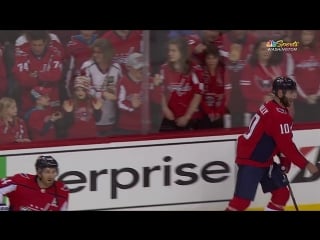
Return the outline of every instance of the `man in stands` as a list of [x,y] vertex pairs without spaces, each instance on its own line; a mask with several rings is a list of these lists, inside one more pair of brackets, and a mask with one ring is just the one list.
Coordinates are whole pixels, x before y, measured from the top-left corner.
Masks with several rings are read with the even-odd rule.
[[51,47],[50,46],[50,37],[46,32],[40,31],[27,32],[28,45],[29,47],[23,50],[21,49],[15,53],[15,64],[13,68],[13,74],[20,87],[21,95],[21,110],[20,112],[22,116],[34,105],[30,93],[31,89],[36,86],[51,88],[50,106],[59,109],[61,105],[61,93],[59,89],[60,82],[62,81],[63,71],[62,67],[63,63],[63,59],[60,52]]

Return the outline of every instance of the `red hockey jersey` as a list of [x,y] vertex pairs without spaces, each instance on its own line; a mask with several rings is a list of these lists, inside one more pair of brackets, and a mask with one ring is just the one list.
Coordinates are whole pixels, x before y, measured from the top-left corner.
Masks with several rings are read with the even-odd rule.
[[286,108],[284,108],[274,101],[269,101],[260,107],[256,114],[253,117],[250,123],[248,131],[244,134],[239,136],[238,140],[236,162],[240,164],[250,165],[260,167],[266,167],[272,164],[273,160],[273,156],[280,152],[284,154],[287,158],[300,168],[304,168],[308,162],[305,158],[299,151],[293,141],[292,127],[293,123],[292,118]]
[[36,178],[38,176],[29,174],[20,173],[13,176],[2,179],[0,183],[0,193],[8,197],[10,202],[10,209],[14,211],[58,211],[67,210],[67,207],[69,195],[69,191],[65,184],[61,181],[57,181],[50,187],[45,189],[39,187]]

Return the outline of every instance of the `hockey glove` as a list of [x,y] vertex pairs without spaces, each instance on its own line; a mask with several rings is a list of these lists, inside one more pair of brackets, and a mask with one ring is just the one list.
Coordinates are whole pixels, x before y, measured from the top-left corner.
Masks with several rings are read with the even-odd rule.
[[281,169],[283,172],[288,173],[290,171],[291,165],[291,161],[286,157],[282,155],[280,156],[279,157]]

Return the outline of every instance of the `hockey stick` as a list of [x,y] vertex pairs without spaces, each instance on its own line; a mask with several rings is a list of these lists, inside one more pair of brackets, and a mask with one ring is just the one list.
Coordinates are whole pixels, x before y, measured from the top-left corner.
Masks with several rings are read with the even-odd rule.
[[292,189],[288,178],[286,173],[283,172],[283,176],[284,176],[288,184],[288,186],[290,194],[291,197],[296,211],[299,211],[299,209],[294,195]]

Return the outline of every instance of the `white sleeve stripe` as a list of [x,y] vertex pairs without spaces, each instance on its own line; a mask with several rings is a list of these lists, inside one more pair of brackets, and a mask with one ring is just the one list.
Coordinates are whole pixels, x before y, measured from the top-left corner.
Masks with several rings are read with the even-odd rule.
[[195,73],[193,71],[192,74],[192,80],[193,84],[199,84],[199,80]]
[[59,38],[56,34],[52,33],[49,33],[50,39],[58,42],[61,43],[60,39]]
[[60,210],[61,211],[67,211],[68,209],[68,203],[66,200],[61,207]]
[[18,185],[12,184],[9,185],[1,188],[0,189],[0,203],[4,202],[3,201],[3,196],[7,194],[16,190],[17,186]]
[[240,80],[240,82],[245,83],[251,83],[251,81],[249,80]]
[[204,89],[204,83],[199,83],[199,88],[202,92]]
[[125,101],[126,97],[126,90],[124,86],[122,85],[120,86],[119,95],[118,103],[119,109],[121,109],[126,110],[132,112],[130,111],[134,111],[132,110],[134,109],[129,107],[124,104],[123,105],[123,101]]
[[228,58],[229,57],[229,53],[227,51],[223,50],[219,50],[220,56]]

